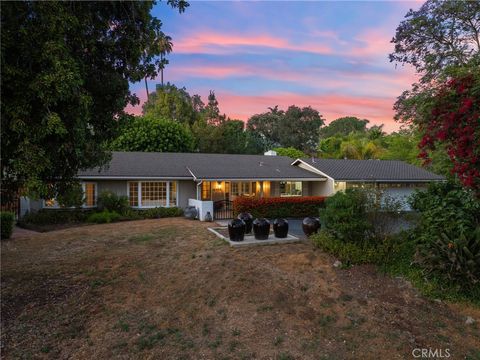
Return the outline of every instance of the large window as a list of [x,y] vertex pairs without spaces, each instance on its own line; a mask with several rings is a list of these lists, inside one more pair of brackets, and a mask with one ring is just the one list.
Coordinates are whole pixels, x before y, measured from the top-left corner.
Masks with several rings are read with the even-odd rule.
[[144,182],[129,182],[128,193],[130,206],[135,207],[148,208],[154,207],[177,206],[177,186],[176,182],[152,181],[148,181]]
[[201,199],[204,200],[211,200],[211,182],[207,181],[203,181],[201,185]]
[[285,181],[281,181],[283,182],[280,182],[280,196],[301,196],[302,194],[302,182]]
[[83,185],[84,195],[85,201],[84,206],[88,207],[92,207],[96,206],[97,193],[96,188],[96,183],[84,183]]

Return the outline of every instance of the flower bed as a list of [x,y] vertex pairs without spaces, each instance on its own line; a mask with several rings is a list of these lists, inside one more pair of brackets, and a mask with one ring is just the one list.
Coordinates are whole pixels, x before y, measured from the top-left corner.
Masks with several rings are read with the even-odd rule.
[[272,218],[318,216],[319,210],[324,204],[325,197],[315,196],[310,197],[277,197],[256,199],[258,198],[237,197],[233,202],[234,216],[236,216],[242,212],[249,212],[256,218],[261,217]]

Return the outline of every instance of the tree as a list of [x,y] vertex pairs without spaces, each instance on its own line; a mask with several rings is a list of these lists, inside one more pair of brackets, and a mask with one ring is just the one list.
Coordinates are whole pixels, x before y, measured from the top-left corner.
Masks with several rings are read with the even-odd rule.
[[353,132],[365,132],[367,129],[367,125],[370,121],[366,119],[361,119],[351,116],[347,117],[343,117],[332,121],[329,125],[325,126],[320,129],[320,136],[322,139],[338,135],[347,135]]
[[323,124],[324,120],[317,110],[310,107],[306,107],[302,108],[292,105],[285,111],[279,110],[277,106],[270,108],[267,113],[253,115],[247,122],[247,129],[253,132],[257,132],[264,142],[266,148],[281,147],[293,147],[307,153],[311,153],[315,151],[318,141],[318,136],[320,128]]
[[447,153],[453,164],[452,173],[456,174],[464,186],[474,189],[480,197],[480,71],[472,71],[454,78],[441,85],[430,103],[430,110],[425,117],[427,121],[418,125],[424,135],[419,144],[421,150],[420,157],[429,162],[428,150],[435,150],[439,143],[444,145]]
[[[478,74],[480,70],[480,2],[428,0],[418,11],[410,11],[397,29],[396,35],[392,41],[395,45],[395,52],[390,55],[390,60],[413,65],[421,77],[420,82],[412,85],[412,89],[404,92],[397,100],[394,107],[396,111],[395,119],[406,124],[419,133],[422,139],[419,145],[422,150],[421,155],[426,164],[432,159],[444,170],[447,151],[451,170],[466,186],[478,187],[475,177],[478,166],[476,158],[478,151],[475,145],[479,143],[478,132],[478,110],[475,106],[478,102]],[[471,143],[473,147],[468,151],[465,145]],[[473,105],[467,107],[471,100]]]
[[480,2],[473,1],[427,0],[418,11],[410,10],[397,28],[395,36],[392,41],[395,45],[395,50],[389,56],[391,62],[412,64],[419,74],[423,75],[422,82],[428,82],[440,75],[447,66],[464,66],[474,57],[478,57],[480,50]]
[[204,107],[203,112],[203,116],[207,123],[213,125],[218,125],[222,123],[222,122],[226,120],[226,116],[224,115],[220,115],[219,104],[216,98],[214,91],[211,90],[208,97],[208,102],[206,106]]
[[[106,163],[109,157],[104,144],[116,136],[117,118],[123,116],[125,105],[138,103],[138,98],[129,91],[129,82],[140,82],[143,78],[156,76],[160,63],[158,56],[163,50],[157,40],[161,35],[161,22],[150,14],[154,2],[39,2],[25,1],[3,3],[1,14],[1,85],[2,91],[1,114],[1,168],[2,186],[11,196],[21,188],[31,196],[52,197],[69,188],[68,183],[73,183],[79,169],[94,167]],[[182,12],[189,4],[182,0],[169,0],[168,4]],[[8,201],[3,195],[2,201]]]
[[213,153],[256,154],[261,153],[263,149],[259,145],[256,138],[249,131],[244,129],[245,125],[243,121],[239,120],[234,120],[228,119],[217,125],[207,123],[204,118],[194,124],[192,128],[196,141],[196,148],[199,152],[206,153]]
[[194,139],[192,133],[186,126],[175,121],[149,116],[145,116],[136,118],[122,129],[120,136],[113,141],[110,148],[115,151],[130,151],[153,152],[189,152],[193,151],[194,145]]
[[143,114],[149,116],[168,119],[191,125],[200,118],[201,111],[203,111],[204,105],[199,95],[190,96],[185,87],[179,88],[172,84],[168,83],[165,85],[157,85],[156,92],[151,94],[148,100],[143,104]]
[[282,156],[286,156],[295,159],[302,158],[306,158],[307,156],[305,153],[299,150],[292,147],[285,148],[277,147],[279,148],[275,148],[272,150],[276,151],[277,155]]

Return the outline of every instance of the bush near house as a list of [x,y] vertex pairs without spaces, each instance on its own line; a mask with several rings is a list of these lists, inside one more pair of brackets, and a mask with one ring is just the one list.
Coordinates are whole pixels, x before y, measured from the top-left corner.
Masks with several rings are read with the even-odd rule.
[[480,295],[480,202],[473,193],[454,183],[434,183],[425,192],[418,191],[411,199],[412,208],[418,212],[418,225],[413,229],[394,234],[382,231],[382,215],[395,216],[397,205],[387,202],[387,206],[392,206],[393,211],[380,208],[367,191],[365,196],[358,192],[363,190],[348,191],[336,194],[328,199],[320,213],[323,229],[311,238],[315,245],[341,259],[346,265],[368,263],[379,265],[381,269],[395,276],[404,276],[420,289],[424,294],[436,298],[472,301],[479,304]]
[[113,222],[118,221],[120,220],[122,216],[118,213],[114,211],[112,211],[104,210],[104,211],[91,214],[86,220],[87,222],[96,223],[109,223]]
[[0,215],[0,227],[1,229],[0,234],[0,238],[3,239],[9,239],[11,236],[13,229],[15,218],[14,214],[11,212],[1,212]]
[[110,212],[116,212],[120,214],[125,212],[129,207],[129,199],[125,196],[120,196],[111,191],[103,191],[98,195],[97,202],[97,208],[101,211],[106,210]]
[[145,210],[135,210],[135,211],[141,218],[148,219],[160,218],[173,217],[178,217],[183,215],[183,210],[182,208],[174,207],[155,207],[157,208],[153,208]]
[[235,216],[242,212],[249,212],[255,217],[275,218],[296,217],[317,216],[320,208],[324,206],[325,197],[315,196],[310,197],[285,197],[259,198],[237,197],[233,202],[233,207]]
[[30,227],[27,225],[51,225],[58,224],[79,223],[84,222],[89,215],[95,211],[88,209],[42,209],[38,211],[25,214],[20,220],[19,223],[22,227]]
[[467,190],[457,183],[443,183],[431,184],[426,192],[416,192],[411,201],[412,207],[420,213],[420,220],[415,233],[417,244],[415,262],[422,267],[430,277],[438,277],[467,289],[480,283],[480,201],[471,190]]
[[[152,208],[144,210],[133,209],[129,207],[124,207],[124,202],[120,197],[107,195],[108,200],[102,210],[98,209],[42,209],[37,212],[28,213],[18,222],[21,227],[38,231],[50,231],[67,226],[75,226],[84,222],[104,223],[133,220],[150,219],[183,216],[183,209],[176,207],[165,208],[161,207]],[[116,209],[123,209],[121,212],[109,209]]]

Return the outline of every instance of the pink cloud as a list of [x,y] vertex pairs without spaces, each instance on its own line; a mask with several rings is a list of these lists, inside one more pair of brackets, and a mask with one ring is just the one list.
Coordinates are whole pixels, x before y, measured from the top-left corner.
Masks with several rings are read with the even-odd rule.
[[305,43],[295,44],[291,43],[286,39],[266,34],[261,35],[239,34],[231,34],[210,32],[197,32],[194,34],[190,33],[181,38],[177,39],[174,46],[174,53],[213,53],[218,54],[231,52],[234,47],[268,48],[310,52],[320,54],[328,54],[332,53],[332,49],[325,45],[314,43]]
[[347,53],[347,54],[351,56],[363,58],[373,56],[381,56],[387,58],[388,54],[393,51],[394,46],[390,42],[392,38],[392,32],[389,30],[378,28],[373,28],[365,31],[354,38],[363,45],[354,45]]

